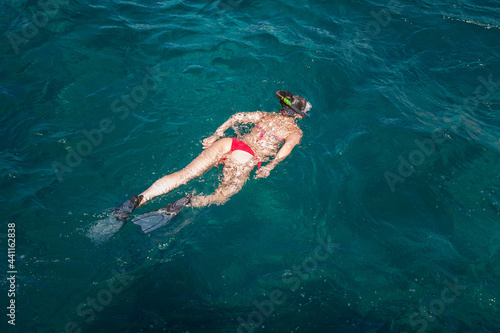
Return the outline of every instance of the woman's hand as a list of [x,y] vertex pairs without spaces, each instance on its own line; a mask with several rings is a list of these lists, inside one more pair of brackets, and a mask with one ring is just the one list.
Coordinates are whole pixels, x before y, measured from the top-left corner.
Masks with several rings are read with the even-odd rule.
[[214,142],[218,140],[218,136],[214,134],[214,135],[211,136],[203,140],[202,145],[204,150],[211,146]]
[[273,168],[272,167],[265,165],[267,166],[262,167],[256,172],[255,179],[263,178],[267,178],[268,177],[270,173]]

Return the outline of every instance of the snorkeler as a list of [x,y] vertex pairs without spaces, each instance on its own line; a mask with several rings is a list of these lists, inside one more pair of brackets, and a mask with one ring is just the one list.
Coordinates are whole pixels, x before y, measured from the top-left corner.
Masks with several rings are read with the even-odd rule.
[[[282,107],[279,113],[260,112],[262,111],[238,113],[232,116],[217,129],[213,135],[203,140],[203,152],[183,169],[160,178],[150,187],[139,195],[134,195],[121,205],[114,209],[116,220],[126,221],[134,209],[155,197],[167,193],[194,178],[200,176],[209,169],[220,163],[224,164],[222,182],[212,195],[187,195],[161,209],[135,217],[132,222],[141,226],[142,231],[147,233],[164,225],[185,206],[198,207],[208,206],[212,204],[220,205],[225,203],[230,197],[240,191],[254,167],[258,166],[255,178],[266,178],[279,162],[288,156],[292,150],[301,140],[302,132],[296,123],[297,119],[308,117],[307,113],[311,108],[311,104],[304,98],[286,91],[277,91],[276,96],[280,101]],[[237,138],[224,137],[224,132],[237,124],[254,124],[250,133]],[[264,162],[269,162],[264,166],[260,166]]]

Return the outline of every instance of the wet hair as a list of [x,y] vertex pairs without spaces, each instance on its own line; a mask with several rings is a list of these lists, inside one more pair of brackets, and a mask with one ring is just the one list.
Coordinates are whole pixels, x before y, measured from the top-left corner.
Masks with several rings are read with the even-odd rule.
[[[307,102],[305,98],[301,96],[297,95],[292,95],[289,91],[285,91],[281,90],[276,92],[277,96],[278,94],[286,98],[295,106],[300,110],[302,111],[306,108],[307,104]],[[280,102],[282,106],[287,107],[287,105],[282,101],[280,101]]]
[[[298,114],[302,117],[310,117],[305,113],[313,107],[304,97],[297,95],[293,95],[288,91],[280,90],[276,92],[276,97],[280,99],[280,103],[283,108],[280,112],[288,116],[294,116]],[[296,109],[295,111],[289,106],[285,102],[282,97],[287,99]]]

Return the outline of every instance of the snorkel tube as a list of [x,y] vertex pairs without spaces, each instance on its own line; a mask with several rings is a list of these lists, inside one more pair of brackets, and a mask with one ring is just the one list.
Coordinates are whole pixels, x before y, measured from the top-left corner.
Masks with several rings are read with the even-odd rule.
[[303,118],[307,118],[310,116],[304,112],[291,103],[291,101],[287,98],[286,97],[281,95],[280,92],[282,91],[278,91],[277,93],[276,91],[276,97],[281,100],[280,101],[283,108],[282,112],[287,115],[289,116],[293,116],[296,114],[300,115]]

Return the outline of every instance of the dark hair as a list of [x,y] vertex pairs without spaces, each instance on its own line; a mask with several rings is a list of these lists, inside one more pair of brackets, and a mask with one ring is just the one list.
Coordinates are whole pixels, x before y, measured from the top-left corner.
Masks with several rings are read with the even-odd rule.
[[[301,96],[297,95],[292,95],[289,91],[285,91],[279,90],[281,91],[277,91],[276,95],[280,95],[286,98],[295,106],[301,111],[305,109],[307,105],[307,102],[305,98]],[[286,104],[282,101],[280,101],[281,105],[285,107],[286,107]]]

